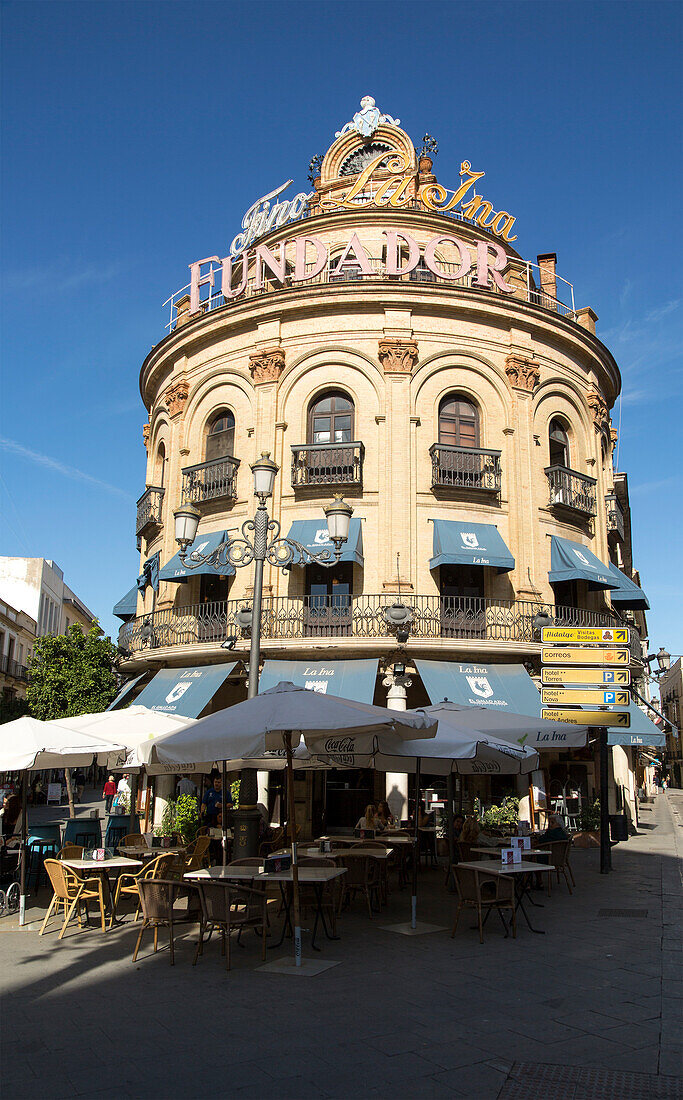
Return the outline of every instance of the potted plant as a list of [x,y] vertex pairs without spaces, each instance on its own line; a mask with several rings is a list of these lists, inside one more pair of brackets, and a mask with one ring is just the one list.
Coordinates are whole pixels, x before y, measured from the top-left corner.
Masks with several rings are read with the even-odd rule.
[[596,799],[593,803],[582,806],[579,816],[579,830],[573,837],[573,844],[577,847],[582,848],[599,847],[600,813],[600,802]]

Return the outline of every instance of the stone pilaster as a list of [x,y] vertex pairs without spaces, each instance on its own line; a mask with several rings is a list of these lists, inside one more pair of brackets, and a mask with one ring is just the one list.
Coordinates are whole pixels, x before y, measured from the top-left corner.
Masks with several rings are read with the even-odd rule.
[[277,347],[273,347],[250,354],[249,359],[249,368],[255,385],[277,382],[285,368],[285,356],[284,349]]
[[540,365],[535,360],[514,354],[507,356],[505,363],[505,370],[510,386],[515,390],[520,390],[527,393],[533,393],[540,381]]
[[170,386],[166,391],[164,395],[164,401],[169,412],[169,416],[173,419],[182,415],[189,396],[189,384],[184,381],[177,381]]

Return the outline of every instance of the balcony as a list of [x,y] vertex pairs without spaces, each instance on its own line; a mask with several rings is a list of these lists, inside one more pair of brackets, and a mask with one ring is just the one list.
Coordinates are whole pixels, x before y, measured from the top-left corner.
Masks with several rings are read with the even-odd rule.
[[625,521],[622,506],[616,494],[612,493],[608,493],[605,497],[606,514],[607,530],[608,536],[614,536],[618,542],[625,542]]
[[[540,635],[533,620],[539,611],[546,611],[557,626],[592,627],[616,626],[620,621],[609,609],[599,612],[542,604],[533,601],[497,600],[475,597],[445,597],[429,596],[408,596],[405,601],[413,613],[409,642],[447,639],[497,642],[540,643]],[[319,596],[264,598],[262,615],[262,640],[265,646],[271,641],[304,641],[308,639],[377,639],[391,641],[384,612],[393,599],[384,594],[324,598]],[[208,643],[219,645],[235,632],[234,615],[244,604],[243,600],[209,602],[166,609],[136,618],[123,625],[119,633],[119,645],[133,655],[160,648]]]
[[364,446],[361,441],[345,443],[298,445],[292,445],[292,485],[295,489],[319,486],[362,487],[363,477]]
[[432,489],[464,490],[480,493],[499,494],[501,490],[501,451],[476,448],[466,448],[443,444],[433,444],[429,451],[432,461]]
[[545,469],[550,488],[549,506],[585,517],[596,516],[596,479],[587,476],[565,467],[556,465]]
[[182,502],[196,505],[215,500],[235,501],[237,494],[236,489],[237,471],[241,462],[233,457],[225,457],[187,467],[182,469]]
[[0,673],[19,681],[28,682],[28,669],[27,667],[12,659],[7,655],[0,656]]
[[158,487],[149,487],[138,500],[137,505],[136,536],[150,537],[163,525],[162,516],[162,506],[165,489]]

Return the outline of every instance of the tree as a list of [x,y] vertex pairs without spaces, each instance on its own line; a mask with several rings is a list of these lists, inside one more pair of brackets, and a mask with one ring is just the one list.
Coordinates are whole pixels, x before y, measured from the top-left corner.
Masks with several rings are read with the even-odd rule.
[[[29,682],[27,690],[27,700],[33,717],[43,720],[72,717],[84,713],[96,713],[105,710],[115,697],[117,690],[117,683],[114,666],[118,653],[110,638],[101,638],[95,625],[85,634],[80,625],[74,623],[64,635],[44,636],[35,642],[29,672]],[[73,796],[69,770],[65,769],[70,816],[74,817]]]
[[35,642],[30,666],[27,699],[33,716],[41,720],[48,720],[104,711],[118,692],[115,668],[117,650],[110,639],[99,636],[98,628],[94,626],[85,634],[80,625],[74,623],[64,635],[42,637]]

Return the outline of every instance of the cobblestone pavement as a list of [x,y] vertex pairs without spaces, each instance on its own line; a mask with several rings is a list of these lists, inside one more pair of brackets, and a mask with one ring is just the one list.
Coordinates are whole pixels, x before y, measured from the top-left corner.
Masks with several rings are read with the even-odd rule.
[[[681,861],[683,853],[683,792],[671,791],[643,810],[639,835],[613,849],[613,874],[600,877],[596,851],[576,851],[572,857],[577,886],[572,897],[562,884],[532,914],[545,935],[532,935],[521,920],[517,939],[505,938],[499,921],[489,920],[482,946],[466,914],[454,940],[444,930],[417,937],[400,936],[382,927],[409,917],[409,894],[394,888],[387,909],[371,922],[360,899],[341,917],[339,942],[323,941],[320,958],[341,963],[319,975],[303,977],[260,972],[259,949],[253,933],[233,949],[233,970],[227,975],[214,937],[196,968],[191,965],[197,932],[191,928],[178,942],[175,968],[170,968],[167,947],[154,957],[150,940],[135,966],[130,962],[136,933],[130,920],[104,935],[93,926],[79,933],[75,925],[59,944],[56,930],[39,939],[35,930],[18,931],[12,917],[0,918],[2,1093],[26,1098],[105,1097],[169,1100],[186,1096],[285,1098],[453,1098],[514,1100],[550,1096],[559,1100],[659,1100],[683,1096]],[[443,887],[444,871],[431,869],[421,874],[419,916],[450,929],[455,902]],[[48,895],[44,890],[38,899],[44,909]]]

